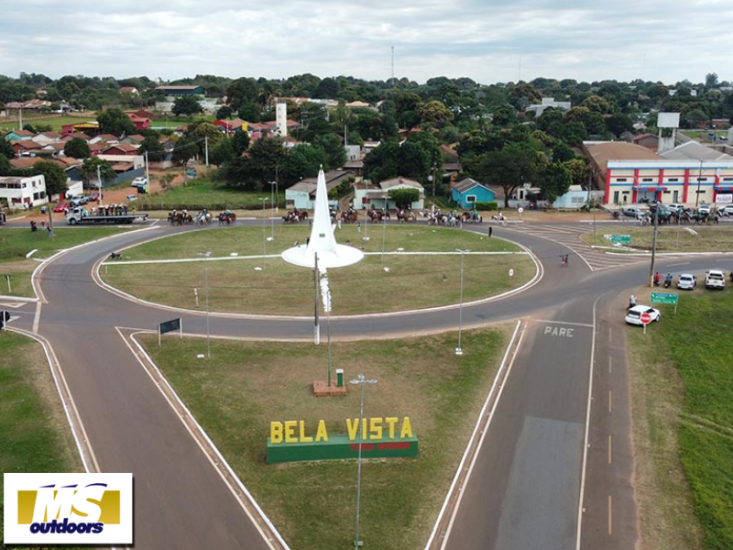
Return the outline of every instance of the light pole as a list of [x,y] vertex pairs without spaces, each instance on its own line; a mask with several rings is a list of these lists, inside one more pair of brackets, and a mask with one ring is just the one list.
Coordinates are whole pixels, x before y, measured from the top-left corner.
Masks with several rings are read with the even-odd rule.
[[258,199],[262,202],[263,222],[263,260],[262,269],[264,270],[266,266],[266,240],[267,242],[266,233],[266,226],[265,207],[267,200],[268,202],[269,197],[261,197]]
[[269,182],[271,189],[271,206],[272,210],[271,223],[271,231],[270,242],[274,241],[274,228],[275,206],[275,187],[278,183],[275,181]]
[[699,170],[698,174],[697,183],[697,189],[696,194],[695,209],[697,210],[698,206],[700,189],[702,176],[701,175],[702,168],[703,164],[703,160],[700,160]]
[[383,225],[383,235],[382,244],[381,265],[383,271],[385,268],[384,264],[385,256],[385,252],[386,230],[386,218],[383,217],[382,221]]
[[210,334],[209,311],[209,299],[208,276],[208,260],[211,255],[211,251],[206,251],[208,252],[199,255],[204,257],[205,275],[205,296],[206,318],[207,342],[207,357],[210,358]]
[[360,504],[361,480],[362,452],[362,439],[363,429],[362,425],[363,421],[364,399],[364,388],[366,384],[377,384],[377,379],[365,379],[364,374],[359,374],[357,379],[349,381],[352,384],[357,384],[361,386],[360,393],[360,415],[358,428],[359,432],[358,455],[357,497],[356,516],[356,531],[354,543],[354,549],[358,550],[360,545],[359,536]]
[[455,355],[463,355],[463,351],[461,345],[462,321],[463,292],[464,272],[464,261],[465,253],[470,252],[469,250],[460,249],[456,249],[457,252],[460,252],[461,256],[460,271],[460,290],[459,313],[458,341],[458,345],[455,351]]

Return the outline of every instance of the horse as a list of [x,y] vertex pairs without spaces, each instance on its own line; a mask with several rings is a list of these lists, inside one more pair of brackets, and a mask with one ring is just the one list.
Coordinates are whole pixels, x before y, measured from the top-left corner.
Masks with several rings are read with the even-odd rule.
[[483,220],[481,215],[474,211],[469,212],[463,212],[461,216],[464,223],[476,223],[480,224]]
[[293,212],[287,212],[287,214],[286,215],[282,217],[283,223],[298,223],[301,221],[300,220],[297,215]]
[[221,212],[218,216],[219,226],[225,225],[223,224],[229,225],[232,223],[236,222],[236,214],[232,212],[229,211],[225,212]]
[[110,260],[118,260],[122,259],[122,254],[116,252],[112,252],[109,257]]
[[404,210],[397,210],[397,219],[399,223],[404,223],[408,221],[416,221],[417,219],[416,215],[410,211]]
[[353,211],[351,211],[345,212],[347,211],[341,213],[341,221],[345,223],[355,223],[358,221],[358,217],[357,213]]

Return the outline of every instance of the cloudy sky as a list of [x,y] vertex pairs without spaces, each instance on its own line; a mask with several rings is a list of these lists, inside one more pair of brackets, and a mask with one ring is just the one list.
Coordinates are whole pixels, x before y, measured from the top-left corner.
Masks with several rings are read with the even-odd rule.
[[22,72],[46,74],[55,78],[68,74],[124,77],[144,75],[165,80],[204,74],[277,78],[309,72],[321,76],[351,75],[367,79],[388,79],[391,75],[391,46],[394,50],[394,75],[422,82],[433,76],[468,77],[485,84],[530,79],[540,76],[591,81],[604,79],[631,80],[637,78],[673,83],[685,78],[700,83],[708,72],[716,72],[721,80],[733,80],[733,0],[377,0],[354,2],[347,0],[206,0],[122,0],[115,2],[95,0],[26,0],[3,3],[0,13],[0,74],[16,77]]

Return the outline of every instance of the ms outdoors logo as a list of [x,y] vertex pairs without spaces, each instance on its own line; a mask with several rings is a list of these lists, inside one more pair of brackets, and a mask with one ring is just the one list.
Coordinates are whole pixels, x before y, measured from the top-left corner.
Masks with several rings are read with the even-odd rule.
[[22,474],[4,473],[4,544],[30,544],[36,546],[51,544],[133,544],[133,506],[132,474]]

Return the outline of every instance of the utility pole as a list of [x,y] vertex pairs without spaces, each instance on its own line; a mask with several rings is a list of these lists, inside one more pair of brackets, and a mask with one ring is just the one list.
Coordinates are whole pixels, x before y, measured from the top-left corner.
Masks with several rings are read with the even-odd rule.
[[103,203],[102,194],[102,186],[101,173],[101,169],[99,165],[97,167],[98,184],[99,194],[98,207],[102,207]]
[[659,206],[657,205],[654,211],[653,222],[654,226],[653,231],[653,246],[651,258],[650,273],[650,287],[653,287],[653,281],[655,270],[655,261],[657,245],[658,225],[658,214]]
[[703,160],[700,160],[699,170],[698,174],[697,183],[696,197],[695,204],[695,208],[697,211],[698,206],[700,189],[702,176],[701,175],[702,168],[703,164]]
[[20,108],[19,111],[19,130],[23,130],[22,112],[22,108]]
[[318,255],[316,251],[315,255],[314,270],[314,332],[315,346],[320,344],[319,315],[319,290],[318,267]]
[[437,163],[433,162],[433,168],[432,195],[433,199],[435,198],[436,190],[436,179]]
[[[149,171],[149,162],[148,151],[145,151],[145,168],[146,186],[150,186]],[[148,187],[147,187],[146,191],[150,188]]]
[[208,167],[209,165],[208,143],[208,136],[205,136],[205,166]]

